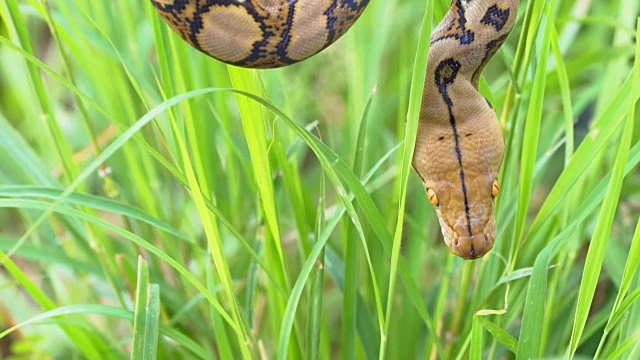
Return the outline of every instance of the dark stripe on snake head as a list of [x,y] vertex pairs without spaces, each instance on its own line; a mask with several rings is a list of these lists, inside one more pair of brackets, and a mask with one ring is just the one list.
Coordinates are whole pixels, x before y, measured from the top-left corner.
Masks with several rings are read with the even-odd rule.
[[470,236],[472,236],[472,231],[471,227],[470,214],[465,177],[462,160],[462,152],[461,150],[459,136],[453,111],[453,102],[448,93],[447,87],[454,82],[461,67],[461,63],[453,58],[447,58],[439,63],[435,71],[435,82],[441,95],[447,106],[455,145],[455,150],[460,170],[460,176],[465,208],[465,214],[467,221],[467,228]]

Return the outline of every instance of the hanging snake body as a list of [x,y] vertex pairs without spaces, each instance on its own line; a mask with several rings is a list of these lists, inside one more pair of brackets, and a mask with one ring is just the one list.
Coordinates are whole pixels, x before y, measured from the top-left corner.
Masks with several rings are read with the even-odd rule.
[[[491,105],[477,90],[479,76],[485,65],[506,39],[514,24],[519,0],[453,0],[448,12],[432,34],[430,51],[413,162],[414,168],[424,182],[428,199],[436,208],[445,242],[453,253],[466,259],[480,258],[492,248],[495,238],[494,201],[499,192],[498,171],[504,152],[504,142],[499,122]],[[363,12],[370,0],[151,0],[163,19],[187,42],[208,55],[232,65],[255,68],[273,68],[295,63],[316,54],[343,35]]]

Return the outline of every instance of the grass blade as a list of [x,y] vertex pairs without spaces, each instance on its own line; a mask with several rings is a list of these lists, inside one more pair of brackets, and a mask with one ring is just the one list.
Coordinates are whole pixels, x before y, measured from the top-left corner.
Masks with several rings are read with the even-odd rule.
[[[631,144],[635,119],[635,101],[632,101],[627,110],[627,115],[622,132],[622,136],[615,159],[612,175],[596,225],[586,259],[578,299],[574,324],[571,337],[571,341],[568,350],[569,356],[573,357],[576,351],[586,323],[591,303],[599,276],[609,235],[618,204],[624,176],[624,172]],[[637,43],[632,78],[632,99],[636,99],[640,90],[640,43]],[[639,19],[636,35],[640,35],[640,21]]]
[[149,284],[149,274],[147,262],[141,257],[138,258],[138,271],[136,292],[134,318],[133,339],[133,350],[131,355],[131,359],[138,360],[149,360],[156,359],[158,342],[160,306],[159,289],[158,284]]

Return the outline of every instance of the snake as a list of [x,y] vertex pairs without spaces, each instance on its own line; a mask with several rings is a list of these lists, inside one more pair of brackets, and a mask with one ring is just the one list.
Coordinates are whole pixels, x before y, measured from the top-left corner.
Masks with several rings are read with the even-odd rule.
[[[453,254],[466,259],[479,259],[492,249],[495,241],[495,200],[500,192],[499,170],[504,154],[504,140],[500,123],[491,103],[478,90],[479,78],[484,67],[505,41],[514,26],[519,0],[452,0],[448,11],[432,33],[412,164],[423,183],[428,200],[435,208],[445,243]],[[341,37],[357,20],[367,7],[369,0],[150,0],[162,19],[185,41],[202,52],[225,63],[242,67],[264,69],[281,67],[301,61],[321,51]]]

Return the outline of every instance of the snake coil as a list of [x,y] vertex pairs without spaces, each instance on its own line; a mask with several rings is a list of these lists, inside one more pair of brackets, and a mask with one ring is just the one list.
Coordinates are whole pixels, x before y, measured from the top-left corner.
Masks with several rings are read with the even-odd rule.
[[253,68],[275,68],[291,64],[305,59],[319,52],[334,42],[348,30],[362,13],[370,0],[152,0],[153,5],[171,28],[190,44],[199,50],[221,61],[238,66]]

